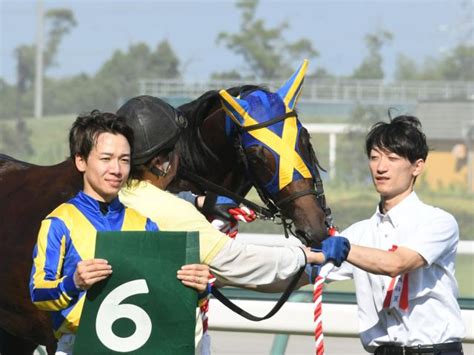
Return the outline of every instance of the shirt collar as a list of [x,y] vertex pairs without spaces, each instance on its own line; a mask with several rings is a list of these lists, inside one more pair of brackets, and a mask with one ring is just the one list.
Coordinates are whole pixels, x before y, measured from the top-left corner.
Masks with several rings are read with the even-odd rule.
[[399,224],[409,216],[413,215],[414,211],[414,207],[419,200],[417,195],[413,190],[409,195],[391,209],[385,215],[380,211],[379,204],[377,206],[375,214],[377,222],[377,225],[384,221],[389,221],[394,227],[398,227]]
[[[82,205],[95,211],[96,212],[101,213],[100,210],[99,202],[93,198],[82,191],[80,191],[77,195],[78,200],[80,201]],[[111,201],[109,205],[109,213],[111,212],[115,212],[119,211],[124,208],[123,207],[117,196],[116,198]]]

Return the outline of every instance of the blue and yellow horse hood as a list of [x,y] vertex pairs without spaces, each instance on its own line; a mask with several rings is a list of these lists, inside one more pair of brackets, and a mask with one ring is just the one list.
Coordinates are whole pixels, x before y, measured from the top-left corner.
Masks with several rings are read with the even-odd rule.
[[[277,167],[274,176],[264,187],[273,196],[293,181],[305,178],[313,178],[312,170],[301,156],[298,145],[298,138],[303,126],[298,120],[294,111],[300,95],[308,63],[307,59],[291,77],[275,94],[264,90],[256,90],[237,98],[232,96],[225,90],[220,91],[222,105],[227,115],[227,119],[231,120],[241,131],[242,146],[246,149],[255,146],[263,146],[273,154]],[[246,130],[248,128],[263,123],[269,124],[258,129]],[[276,122],[268,122],[273,120]]]

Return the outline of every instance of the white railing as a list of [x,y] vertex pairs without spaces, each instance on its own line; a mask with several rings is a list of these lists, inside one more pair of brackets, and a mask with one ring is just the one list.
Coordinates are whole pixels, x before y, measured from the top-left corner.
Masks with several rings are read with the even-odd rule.
[[[269,319],[258,322],[254,322],[237,315],[217,300],[211,298],[209,310],[209,326],[210,330],[253,332],[260,333],[279,333],[305,335],[313,335],[315,327],[313,320],[314,305],[310,303],[287,301],[282,307],[279,312]],[[359,328],[357,318],[357,306],[350,304],[333,304],[323,302],[322,310],[324,329],[324,334],[328,336],[349,337],[359,337]],[[274,306],[275,301],[232,300],[234,303],[251,314],[264,315]],[[461,309],[461,312],[466,331],[463,342],[474,343],[474,310]]]
[[[344,103],[352,103],[356,102],[367,103],[412,103],[424,100],[474,100],[474,82],[448,81],[407,81],[387,83],[381,80],[328,79],[306,79],[305,88],[302,92],[300,99],[305,102]],[[177,79],[143,79],[138,81],[140,94],[146,94],[160,97],[173,98],[177,97],[193,99],[210,90],[217,90],[250,84],[263,84],[271,90],[277,90],[285,80],[215,80],[196,82],[189,82]]]

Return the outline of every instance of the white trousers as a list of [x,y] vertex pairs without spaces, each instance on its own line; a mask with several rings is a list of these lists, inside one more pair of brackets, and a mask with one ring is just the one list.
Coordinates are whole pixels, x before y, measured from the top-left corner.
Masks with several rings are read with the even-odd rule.
[[61,336],[61,337],[58,341],[56,353],[54,354],[59,355],[71,355],[73,354],[73,350],[75,339],[75,335],[73,334],[65,334]]

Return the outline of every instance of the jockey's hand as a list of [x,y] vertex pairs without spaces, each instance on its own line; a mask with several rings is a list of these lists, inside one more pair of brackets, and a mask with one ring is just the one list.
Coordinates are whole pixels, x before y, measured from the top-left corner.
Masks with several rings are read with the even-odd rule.
[[225,196],[219,196],[212,192],[208,192],[205,197],[203,205],[200,209],[202,213],[212,220],[216,218],[232,222],[239,221],[246,223],[251,222],[256,219],[256,215],[254,211],[245,206],[240,207],[234,200]]
[[185,285],[196,289],[200,293],[207,291],[212,285],[215,280],[214,276],[211,273],[208,265],[202,264],[189,264],[181,267],[181,269],[177,271],[177,278]]
[[76,267],[76,270],[73,276],[75,285],[77,289],[83,290],[87,290],[94,284],[107,278],[112,272],[112,268],[105,259],[89,259],[87,260],[83,260],[78,263]]

